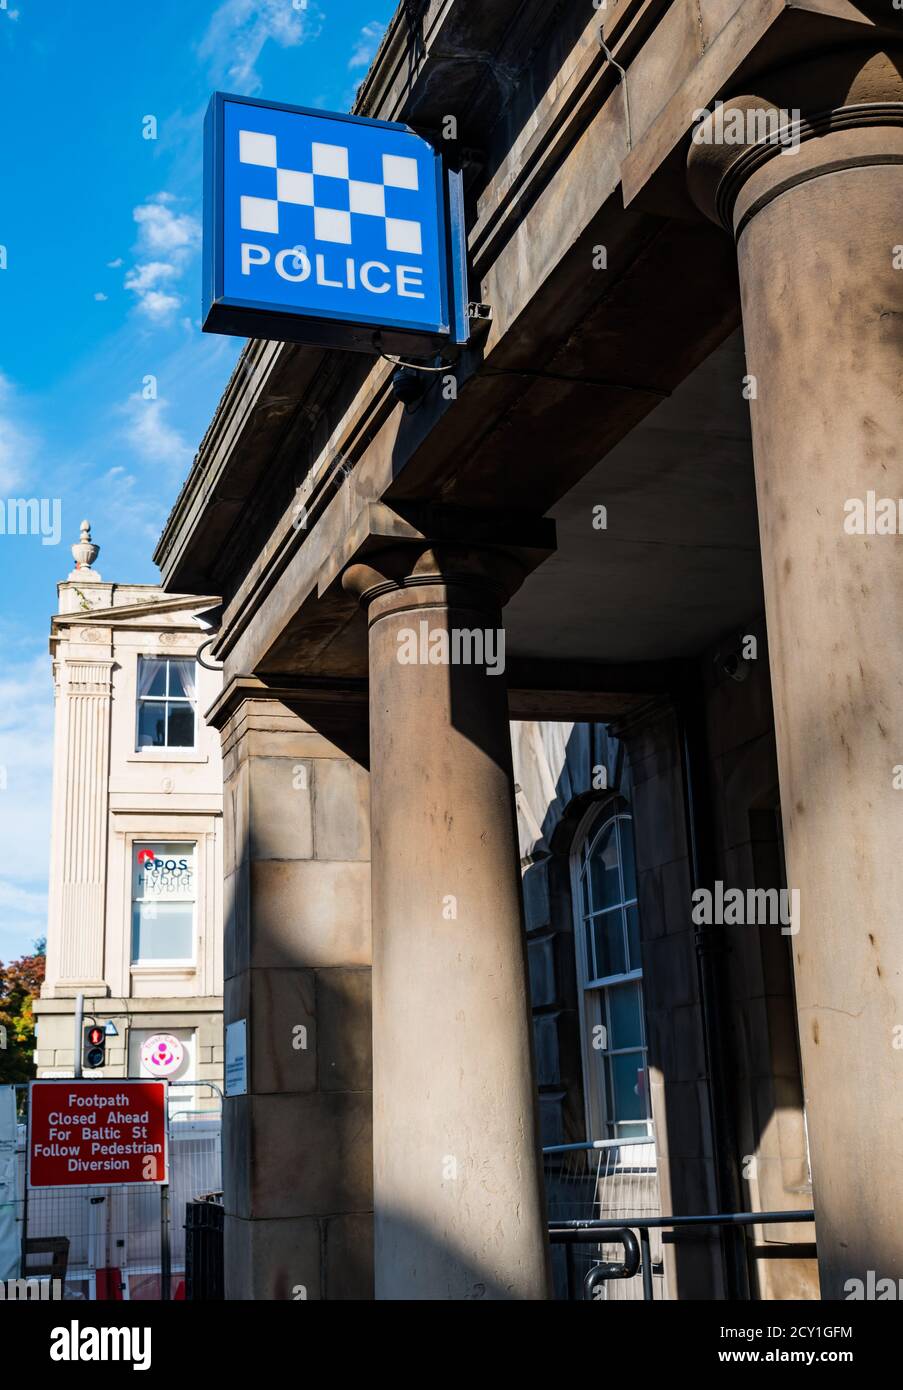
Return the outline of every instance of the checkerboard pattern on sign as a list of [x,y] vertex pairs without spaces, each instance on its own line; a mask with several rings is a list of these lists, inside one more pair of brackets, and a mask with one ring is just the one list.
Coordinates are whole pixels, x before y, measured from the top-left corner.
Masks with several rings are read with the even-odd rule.
[[[420,221],[390,217],[386,211],[386,190],[390,188],[418,191],[418,162],[413,158],[386,154],[382,156],[383,182],[377,183],[355,180],[350,177],[348,147],[312,142],[312,173],[278,167],[276,136],[241,129],[239,154],[241,162],[275,169],[277,198],[241,196],[241,228],[248,232],[278,233],[280,208],[283,203],[313,208],[315,240],[351,246],[354,217],[380,218],[384,224],[387,251],[421,255],[423,250]],[[317,206],[316,200],[317,178],[342,179],[348,186],[348,210]]]

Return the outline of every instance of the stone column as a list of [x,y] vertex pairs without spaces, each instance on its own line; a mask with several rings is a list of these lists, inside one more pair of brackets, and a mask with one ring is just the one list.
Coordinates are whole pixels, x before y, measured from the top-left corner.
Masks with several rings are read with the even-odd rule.
[[352,566],[343,579],[369,612],[374,1041],[375,1278],[377,1299],[543,1299],[550,1295],[505,678],[491,647],[468,665],[454,643],[502,636],[501,605],[523,576],[515,562],[501,555],[425,545],[393,548]]
[[247,1094],[226,1096],[224,1115],[225,1278],[227,1299],[336,1300],[372,1298],[369,847],[367,774],[258,682],[250,680],[229,685],[208,718],[220,728],[223,745],[225,852],[225,1024],[247,1021]]
[[[903,762],[903,543],[898,534],[856,534],[856,513],[871,494],[899,498],[903,492],[903,48],[831,53],[775,75],[726,105],[720,117],[723,142],[711,117],[690,155],[690,186],[699,207],[737,236],[772,678],[789,885],[800,891],[801,929],[793,947],[813,1174],[822,1298],[845,1298],[849,1279],[903,1278],[903,1149],[899,1134],[903,1102],[903,852],[903,791],[897,769]],[[755,125],[770,108],[786,109],[802,144],[786,155]]]

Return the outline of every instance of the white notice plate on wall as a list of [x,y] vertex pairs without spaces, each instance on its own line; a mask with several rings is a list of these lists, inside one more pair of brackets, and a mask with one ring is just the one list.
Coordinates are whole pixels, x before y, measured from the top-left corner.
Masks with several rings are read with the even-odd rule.
[[227,1097],[247,1094],[247,1021],[242,1019],[226,1025],[225,1036],[225,1089]]

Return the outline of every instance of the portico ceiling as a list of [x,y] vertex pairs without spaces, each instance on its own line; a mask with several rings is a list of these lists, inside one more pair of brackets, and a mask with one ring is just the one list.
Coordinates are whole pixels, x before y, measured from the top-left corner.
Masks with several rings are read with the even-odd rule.
[[[742,335],[736,331],[550,510],[558,529],[558,551],[528,578],[505,610],[509,649],[515,656],[611,663],[691,657],[764,607],[748,405],[743,396],[744,359]],[[594,507],[607,508],[607,529],[594,529]]]

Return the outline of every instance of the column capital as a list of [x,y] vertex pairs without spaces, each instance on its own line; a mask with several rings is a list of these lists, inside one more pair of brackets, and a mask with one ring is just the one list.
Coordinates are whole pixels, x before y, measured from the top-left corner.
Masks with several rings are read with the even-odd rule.
[[750,91],[727,98],[695,128],[688,158],[688,187],[695,203],[705,215],[738,237],[752,217],[781,193],[823,174],[873,164],[903,163],[903,44],[886,44],[825,52],[808,61],[764,74]]
[[111,658],[73,658],[66,661],[63,666],[66,676],[66,688],[70,696],[91,695],[109,697],[112,689],[113,669],[116,664]]
[[319,574],[319,593],[324,593],[335,581],[366,609],[377,596],[399,591],[421,591],[438,585],[446,588],[445,602],[463,601],[468,593],[471,607],[480,591],[499,608],[507,602],[528,575],[556,550],[556,529],[553,520],[516,510],[489,512],[418,501],[369,504]]
[[450,606],[461,606],[499,610],[520,587],[530,568],[522,558],[507,550],[426,540],[419,542],[398,544],[370,554],[348,566],[342,573],[342,587],[370,611],[371,620],[400,606],[425,606],[439,601]]

